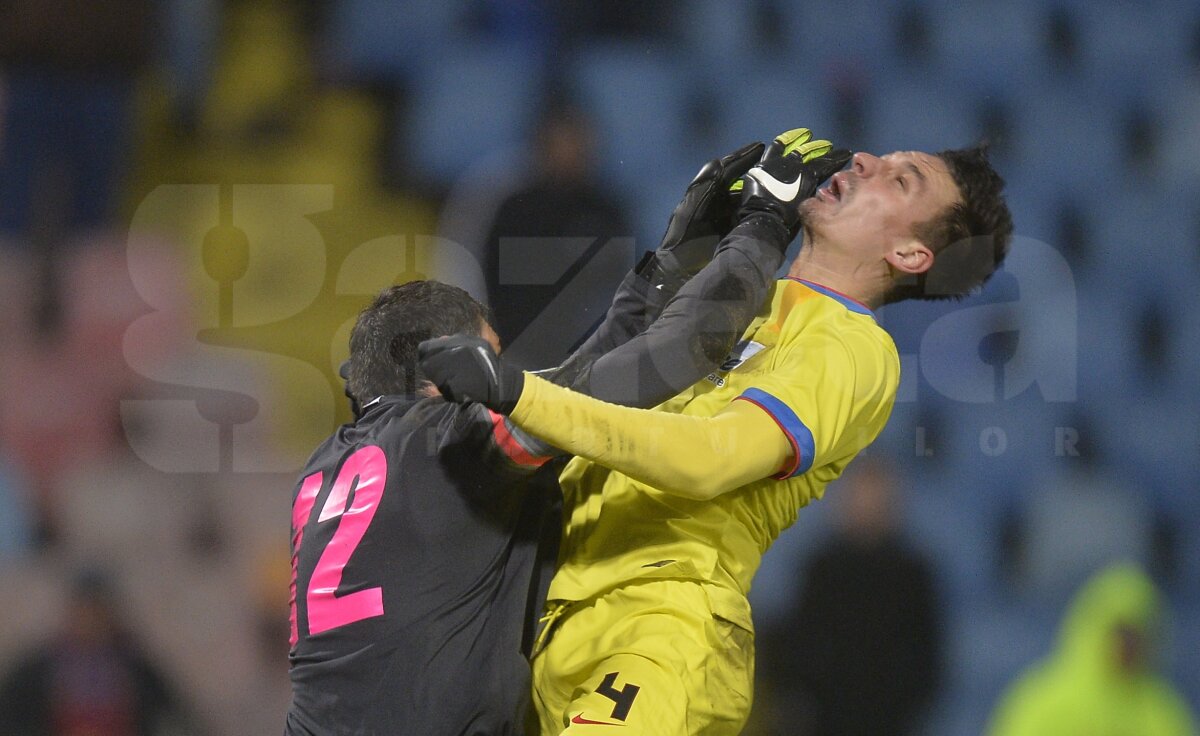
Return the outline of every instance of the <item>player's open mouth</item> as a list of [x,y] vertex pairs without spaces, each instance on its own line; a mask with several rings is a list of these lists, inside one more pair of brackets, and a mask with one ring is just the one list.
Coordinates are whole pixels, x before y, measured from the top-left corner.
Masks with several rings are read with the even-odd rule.
[[831,178],[830,183],[831,194],[835,197],[836,200],[841,201],[845,195],[849,193],[850,189],[846,181],[846,178],[843,172],[840,172]]
[[822,198],[827,201],[841,201],[843,194],[843,189],[838,177],[835,176],[829,180],[827,187],[820,190]]

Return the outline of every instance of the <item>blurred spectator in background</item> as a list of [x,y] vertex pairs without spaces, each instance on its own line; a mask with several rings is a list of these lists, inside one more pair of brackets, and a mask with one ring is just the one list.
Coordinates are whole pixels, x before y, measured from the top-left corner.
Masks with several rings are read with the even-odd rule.
[[[598,323],[607,309],[609,292],[634,262],[631,242],[601,278],[577,279],[565,290],[566,283],[587,263],[613,257],[613,248],[624,247],[610,239],[631,237],[630,226],[615,197],[600,187],[594,171],[594,134],[589,120],[577,108],[553,103],[544,114],[537,133],[532,159],[536,169],[529,184],[505,198],[498,208],[487,235],[481,259],[489,305],[493,313],[495,329],[512,358],[530,369],[551,366],[565,358],[572,345],[558,346],[552,340],[561,335],[546,335],[547,340],[517,340],[536,319],[548,312],[554,299],[564,292],[574,299],[571,311],[586,310],[584,329]],[[530,331],[533,337],[562,325],[547,325]],[[524,251],[532,244],[536,258]],[[582,333],[571,337],[579,341],[586,335]]]
[[1195,736],[1197,730],[1184,702],[1167,681],[1153,671],[1154,652],[1160,633],[1161,606],[1159,595],[1149,578],[1133,565],[1117,565],[1099,573],[1078,593],[1062,624],[1057,651],[1021,677],[1002,698],[994,714],[988,733],[992,736],[1126,736]]
[[162,674],[140,653],[119,610],[116,592],[107,574],[96,570],[82,571],[72,584],[62,629],[53,639],[30,652],[0,684],[0,734],[19,736],[154,736],[158,734],[191,734],[198,733],[183,712]]
[[151,3],[147,0],[8,0],[0,4],[0,59],[5,81],[6,112],[0,142],[0,235],[28,239],[33,229],[60,222],[70,233],[110,224],[118,198],[122,172],[130,150],[135,82],[150,58],[152,40]]
[[939,688],[942,665],[938,603],[932,569],[923,556],[902,539],[896,507],[895,468],[876,457],[866,457],[851,467],[832,493],[839,500],[839,526],[803,571],[804,585],[792,615],[780,620],[779,630],[761,637],[760,653],[775,689],[767,733],[818,736],[871,736],[912,734]]

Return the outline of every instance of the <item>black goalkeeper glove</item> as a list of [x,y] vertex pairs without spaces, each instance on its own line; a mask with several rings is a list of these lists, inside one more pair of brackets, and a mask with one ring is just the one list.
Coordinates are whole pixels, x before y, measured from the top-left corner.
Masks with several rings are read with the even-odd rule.
[[458,403],[479,402],[496,412],[507,415],[514,409],[524,388],[524,375],[521,370],[504,362],[487,341],[477,336],[454,335],[423,341],[418,345],[419,367],[424,376],[436,386],[445,399]]
[[728,155],[705,164],[690,183],[681,201],[672,212],[665,234],[656,251],[646,254],[636,271],[655,286],[673,281],[676,288],[700,271],[710,260],[716,246],[733,227],[737,201],[725,195],[726,191],[759,160],[765,147],[762,143],[756,142],[747,145]]
[[740,192],[740,203],[737,214],[739,221],[762,211],[778,216],[794,240],[801,226],[800,203],[813,196],[821,184],[846,165],[852,155],[848,150],[832,150],[832,144],[825,140],[811,140],[811,132],[804,128],[797,128],[781,134],[767,147],[759,163],[731,187],[731,191]]

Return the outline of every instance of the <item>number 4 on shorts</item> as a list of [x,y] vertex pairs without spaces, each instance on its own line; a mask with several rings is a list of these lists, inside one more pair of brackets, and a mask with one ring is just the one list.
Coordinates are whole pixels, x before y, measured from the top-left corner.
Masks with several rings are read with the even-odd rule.
[[619,672],[613,672],[607,674],[596,689],[596,693],[614,701],[615,705],[610,717],[618,720],[625,721],[640,689],[639,685],[627,684],[621,689],[617,690],[615,685]]

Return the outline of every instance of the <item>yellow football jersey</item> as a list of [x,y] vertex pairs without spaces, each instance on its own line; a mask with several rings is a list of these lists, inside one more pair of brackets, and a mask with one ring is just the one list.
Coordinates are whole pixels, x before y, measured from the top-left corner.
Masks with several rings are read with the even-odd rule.
[[[838,477],[853,457],[873,441],[887,422],[899,383],[899,358],[893,342],[866,306],[813,282],[790,279],[777,281],[766,304],[719,370],[655,409],[695,416],[713,416],[737,399],[753,402],[771,415],[792,443],[795,461],[778,476],[758,481],[704,502],[667,494],[582,458],[571,460],[560,477],[564,495],[564,530],[559,569],[548,592],[550,600],[582,600],[640,578],[681,578],[710,583],[742,598],[747,592],[762,555],[779,534],[794,522],[800,508],[823,495],[825,485]],[[663,442],[663,451],[687,456],[691,448]],[[728,462],[738,462],[736,442],[732,442]],[[749,611],[733,612],[749,628]]]

